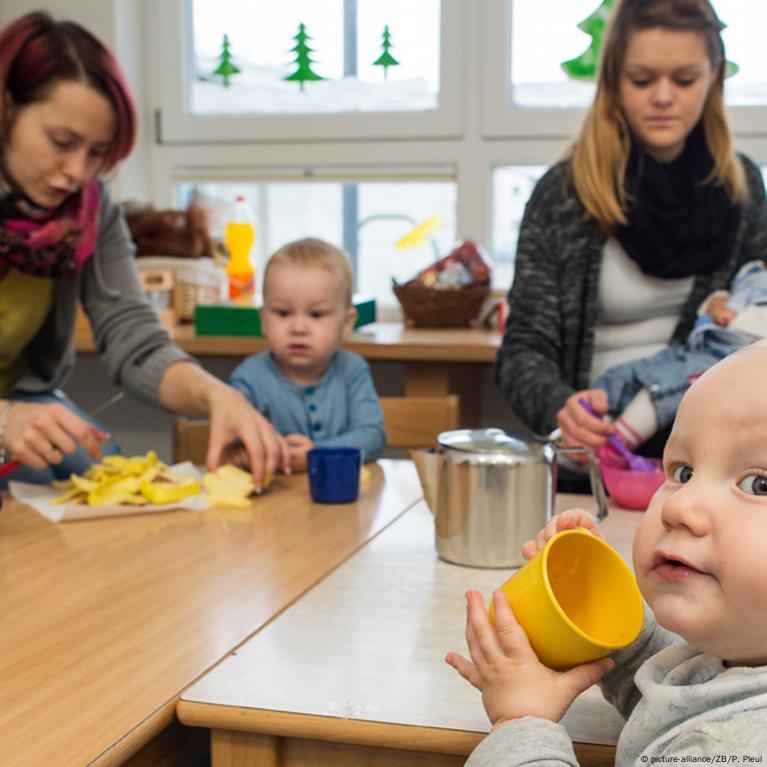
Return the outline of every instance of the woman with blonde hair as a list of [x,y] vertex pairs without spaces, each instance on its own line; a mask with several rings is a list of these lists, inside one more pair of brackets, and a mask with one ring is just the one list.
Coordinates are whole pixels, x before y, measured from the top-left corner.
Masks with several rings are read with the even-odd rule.
[[609,367],[655,353],[669,344],[682,342],[692,327],[700,302],[715,289],[725,289],[742,265],[767,253],[767,207],[761,173],[751,160],[734,152],[724,106],[725,49],[721,38],[722,25],[709,0],[621,0],[614,9],[605,37],[596,94],[570,153],[539,180],[528,203],[520,231],[514,282],[510,291],[508,320],[496,363],[496,381],[515,413],[534,430],[543,434],[559,426],[566,443],[600,447],[613,427],[586,411],[578,402],[584,398],[598,414],[608,409],[605,393],[589,387]]

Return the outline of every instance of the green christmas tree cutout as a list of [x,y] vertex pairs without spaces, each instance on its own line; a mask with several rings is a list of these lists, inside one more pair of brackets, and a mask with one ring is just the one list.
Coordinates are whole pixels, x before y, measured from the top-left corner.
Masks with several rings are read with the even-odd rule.
[[296,53],[295,63],[297,67],[296,71],[284,78],[286,81],[295,81],[299,82],[300,89],[303,93],[304,87],[304,82],[311,80],[322,80],[327,79],[314,72],[311,66],[314,63],[310,55],[313,51],[307,43],[311,38],[306,31],[306,27],[303,23],[299,23],[297,33],[293,39],[296,40],[296,45],[289,50]]
[[396,66],[401,63],[390,54],[389,50],[391,46],[390,37],[390,33],[388,25],[385,25],[382,37],[382,46],[383,52],[381,56],[373,62],[373,65],[382,66],[384,70],[384,80],[386,80],[388,75],[388,68],[391,66]]
[[587,34],[592,38],[588,49],[577,57],[561,63],[561,67],[566,74],[574,79],[595,81],[597,74],[605,27],[616,0],[603,0],[600,6],[589,16],[577,25],[579,29]]
[[219,63],[218,67],[211,74],[223,77],[223,86],[229,87],[229,80],[230,76],[241,73],[241,71],[232,61],[232,57],[228,35],[224,34],[221,52],[218,57]]
[[[562,70],[573,79],[591,81],[595,81],[597,77],[600,57],[606,25],[615,4],[615,0],[603,0],[599,7],[589,16],[577,25],[579,29],[592,38],[588,49],[578,56],[574,58],[561,63]],[[725,77],[728,78],[736,74],[739,70],[739,66],[728,59],[725,63]]]

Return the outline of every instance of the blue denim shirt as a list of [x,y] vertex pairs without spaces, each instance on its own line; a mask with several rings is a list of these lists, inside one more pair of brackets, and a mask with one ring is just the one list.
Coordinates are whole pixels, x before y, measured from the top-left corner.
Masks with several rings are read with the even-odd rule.
[[365,461],[373,460],[381,454],[386,442],[382,411],[368,365],[360,355],[344,350],[337,350],[320,380],[309,386],[296,384],[286,379],[278,370],[269,351],[246,358],[232,373],[230,381],[273,425],[280,434],[300,433],[309,437],[318,447],[339,446],[357,447],[363,450]]
[[[685,345],[673,344],[654,355],[627,362],[608,370],[594,382],[594,388],[601,388],[607,393],[610,414],[618,414],[624,411],[642,387],[648,390],[654,407],[659,429],[672,424],[683,395],[697,376],[736,350],[757,340],[753,335],[716,323],[710,315],[705,314],[699,317]],[[727,306],[739,312],[747,307],[767,306],[767,268],[762,261],[752,261],[743,265],[732,281]]]

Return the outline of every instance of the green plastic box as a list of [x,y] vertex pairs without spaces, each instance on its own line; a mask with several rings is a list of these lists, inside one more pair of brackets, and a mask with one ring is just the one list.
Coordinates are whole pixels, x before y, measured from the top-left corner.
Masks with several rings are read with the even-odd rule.
[[[258,305],[236,305],[231,303],[208,305],[197,305],[195,309],[195,331],[197,336],[261,336],[262,332]],[[352,300],[357,312],[356,328],[376,321],[376,310],[375,299],[368,295],[355,294]]]

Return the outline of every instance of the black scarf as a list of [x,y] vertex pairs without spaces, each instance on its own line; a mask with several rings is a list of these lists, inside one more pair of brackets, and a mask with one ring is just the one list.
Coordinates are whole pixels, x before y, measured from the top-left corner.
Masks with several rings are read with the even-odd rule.
[[713,167],[713,160],[706,144],[701,123],[689,135],[683,153],[671,163],[660,163],[634,146],[630,156],[626,172],[626,188],[629,195],[628,225],[618,229],[615,235],[627,253],[639,266],[644,273],[656,277],[670,279],[710,273],[724,263],[732,250],[740,218],[740,207],[731,200],[724,187],[717,183],[703,183]]

